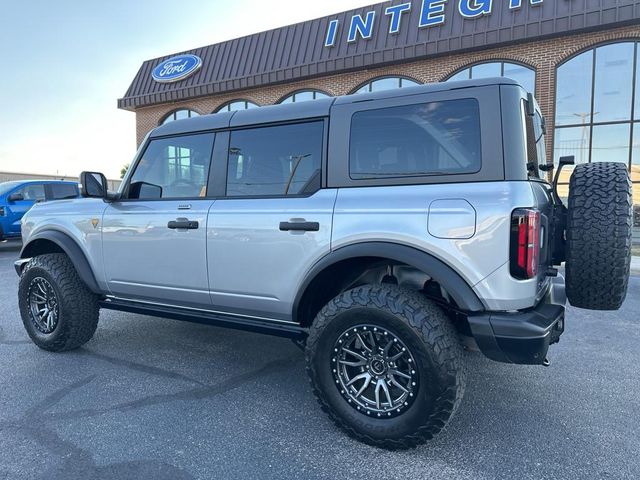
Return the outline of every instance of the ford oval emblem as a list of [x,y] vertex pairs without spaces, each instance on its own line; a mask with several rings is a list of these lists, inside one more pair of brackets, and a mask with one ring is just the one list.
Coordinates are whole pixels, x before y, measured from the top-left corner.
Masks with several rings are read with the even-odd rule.
[[202,61],[200,57],[190,54],[182,54],[166,60],[157,65],[152,72],[153,79],[158,82],[165,83],[175,82],[187,78],[200,69],[202,65]]

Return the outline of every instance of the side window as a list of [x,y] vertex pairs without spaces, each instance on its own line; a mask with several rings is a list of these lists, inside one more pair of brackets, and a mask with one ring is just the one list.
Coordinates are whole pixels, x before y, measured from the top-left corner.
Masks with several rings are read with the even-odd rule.
[[525,100],[523,100],[523,111],[525,119],[525,128],[527,151],[527,169],[530,177],[544,178],[545,174],[540,171],[538,167],[547,163],[546,152],[544,119],[537,110],[533,117],[526,114]]
[[52,200],[65,199],[70,198],[74,198],[78,196],[78,190],[76,186],[72,184],[57,183],[49,184],[49,199]]
[[24,200],[35,201],[44,201],[45,199],[44,185],[40,184],[32,184],[24,187],[20,190],[15,193],[21,193],[24,199]]
[[244,196],[276,196],[312,193],[320,188],[321,161],[323,144],[323,121],[231,131],[227,179],[227,196],[233,197]]
[[133,199],[192,198],[205,197],[213,145],[215,134],[207,133],[152,140],[148,145],[132,176],[128,190],[128,198]]
[[475,99],[462,99],[386,108],[357,112],[352,116],[350,146],[350,175],[352,179],[366,179],[472,173],[478,172],[481,167],[481,142],[479,104]]

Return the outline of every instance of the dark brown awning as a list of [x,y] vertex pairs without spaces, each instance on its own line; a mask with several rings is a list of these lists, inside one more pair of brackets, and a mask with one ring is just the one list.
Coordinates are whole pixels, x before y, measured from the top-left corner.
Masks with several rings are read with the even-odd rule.
[[[445,23],[419,28],[423,0],[411,0],[411,10],[403,13],[398,34],[389,33],[391,16],[384,13],[386,8],[404,3],[400,1],[385,2],[212,45],[183,52],[198,55],[202,60],[202,68],[186,79],[173,83],[159,83],[152,79],[151,71],[160,63],[173,55],[146,61],[142,65],[124,97],[118,100],[118,108],[133,110],[140,107],[183,100],[196,97],[372,67],[463,51],[490,47],[498,45],[634,23],[640,21],[640,0],[544,0],[542,4],[530,5],[530,0],[521,0],[521,8],[510,9],[510,0],[493,0],[492,13],[473,19],[465,19],[458,10],[460,0],[449,0],[444,7]],[[348,43],[349,26],[354,15],[360,14],[363,20],[369,11],[376,11],[371,38]],[[333,20],[339,20],[334,47],[325,47],[328,25]]]

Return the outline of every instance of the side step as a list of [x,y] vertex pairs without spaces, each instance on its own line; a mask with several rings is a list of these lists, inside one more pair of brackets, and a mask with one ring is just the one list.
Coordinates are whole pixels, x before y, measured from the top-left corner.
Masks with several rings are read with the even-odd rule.
[[162,305],[158,305],[113,298],[107,298],[99,302],[100,308],[140,314],[189,322],[235,329],[271,335],[300,340],[305,338],[308,334],[307,330],[294,323],[285,323],[274,320],[237,316],[229,314]]

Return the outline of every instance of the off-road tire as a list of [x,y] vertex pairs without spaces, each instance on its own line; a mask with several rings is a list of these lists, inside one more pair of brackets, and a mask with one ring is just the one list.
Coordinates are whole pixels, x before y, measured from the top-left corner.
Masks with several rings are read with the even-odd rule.
[[[61,253],[56,253],[36,256],[27,263],[21,275],[19,283],[19,308],[24,326],[28,334],[34,343],[43,350],[58,352],[76,349],[90,340],[96,331],[99,315],[98,296],[90,291],[79,277],[73,265],[67,256]],[[34,279],[39,277],[45,278],[54,289],[57,299],[59,311],[58,320],[54,330],[48,334],[43,333],[37,329],[31,315],[28,296],[29,286]]]
[[[410,291],[391,285],[364,285],[342,293],[329,302],[317,315],[310,329],[306,351],[306,367],[314,393],[321,407],[339,427],[352,437],[368,444],[387,449],[401,449],[412,448],[429,440],[446,426],[458,408],[464,393],[466,374],[463,348],[454,327],[440,308],[417,292]],[[364,315],[369,323],[392,331],[414,354],[418,368],[419,387],[415,399],[406,411],[393,418],[373,418],[355,409],[341,394],[332,375],[331,359],[334,343],[341,333],[361,321]]]
[[576,165],[570,181],[566,238],[567,242],[566,271],[566,291],[569,302],[576,307],[594,310],[618,310],[626,297],[630,269],[632,233],[632,207],[631,184],[626,165],[612,162]]

